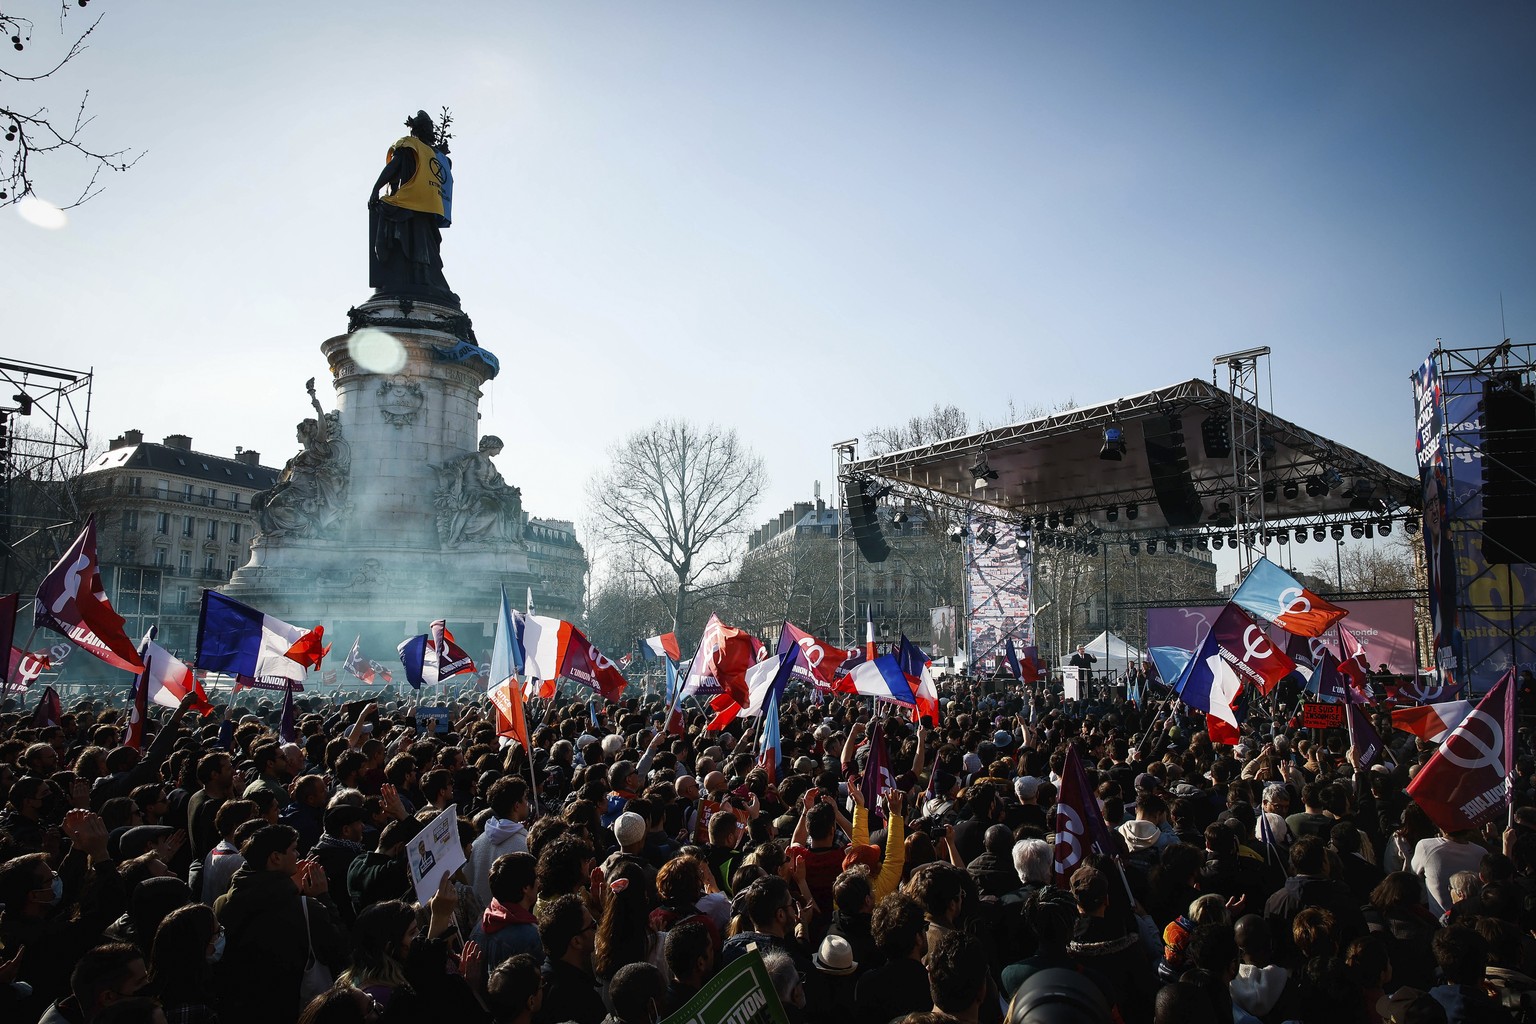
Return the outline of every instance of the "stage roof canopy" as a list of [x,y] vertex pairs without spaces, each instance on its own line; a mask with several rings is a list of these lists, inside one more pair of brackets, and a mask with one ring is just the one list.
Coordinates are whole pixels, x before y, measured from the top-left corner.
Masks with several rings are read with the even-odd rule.
[[[1205,381],[1192,380],[1117,400],[897,452],[850,461],[842,466],[845,477],[869,479],[871,488],[890,483],[894,493],[935,500],[954,506],[973,504],[1015,517],[1093,514],[1093,521],[1125,533],[1204,532],[1231,528],[1234,503],[1233,412],[1240,421],[1257,422],[1263,452],[1263,523],[1297,526],[1403,517],[1420,505],[1419,482],[1345,446],[1264,411]],[[1120,427],[1126,448],[1119,462],[1100,458],[1108,427]],[[976,468],[979,463],[997,474],[978,488]],[[1103,513],[1112,507],[1117,511],[1112,521]]]

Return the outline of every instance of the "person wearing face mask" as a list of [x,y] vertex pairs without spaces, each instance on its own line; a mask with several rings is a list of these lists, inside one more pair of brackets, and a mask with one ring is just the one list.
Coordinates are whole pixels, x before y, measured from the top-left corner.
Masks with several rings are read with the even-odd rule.
[[103,931],[127,906],[122,880],[107,852],[107,831],[98,815],[78,809],[65,817],[63,830],[73,845],[55,873],[45,854],[30,854],[8,860],[0,868],[0,901],[5,909],[0,915],[0,960],[20,959],[17,977],[31,987],[31,992],[18,1001],[14,1020],[26,1024],[36,1021],[54,1001],[68,997],[71,967],[98,942]]
[[216,1024],[219,1001],[215,973],[225,950],[225,935],[210,906],[194,903],[170,912],[155,932],[151,946],[149,979],[150,989],[159,999],[169,1020],[181,1024]]

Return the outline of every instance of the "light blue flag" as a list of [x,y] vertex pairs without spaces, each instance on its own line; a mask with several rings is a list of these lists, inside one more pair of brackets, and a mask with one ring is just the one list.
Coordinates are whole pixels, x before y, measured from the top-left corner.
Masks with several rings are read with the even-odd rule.
[[500,604],[496,624],[489,675],[489,686],[493,688],[521,673],[524,667],[524,658],[504,586],[501,591]]

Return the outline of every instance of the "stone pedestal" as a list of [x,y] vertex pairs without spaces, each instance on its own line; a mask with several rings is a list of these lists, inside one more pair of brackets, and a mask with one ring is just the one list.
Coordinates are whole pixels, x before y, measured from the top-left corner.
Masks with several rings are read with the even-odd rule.
[[519,605],[527,588],[545,589],[536,564],[531,569],[528,546],[509,528],[488,539],[445,536],[438,496],[444,487],[443,467],[476,453],[481,436],[478,407],[481,386],[499,371],[495,357],[477,346],[468,319],[459,310],[407,300],[375,299],[350,312],[350,332],[326,340],[321,347],[332,372],[337,425],[351,461],[344,495],[324,492],[321,512],[296,528],[258,527],[249,559],[222,591],[294,624],[323,623],[341,655],[359,633],[366,657],[393,664],[395,644],[441,617],[478,662],[488,648],[502,585]]

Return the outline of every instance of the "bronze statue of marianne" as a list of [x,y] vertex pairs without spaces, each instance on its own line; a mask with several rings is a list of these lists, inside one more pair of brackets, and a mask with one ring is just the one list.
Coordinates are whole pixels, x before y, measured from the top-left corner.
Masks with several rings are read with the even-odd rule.
[[389,148],[386,165],[376,180],[369,196],[370,284],[376,297],[408,298],[459,308],[459,299],[446,283],[440,251],[441,229],[451,226],[452,176],[447,130],[452,118],[445,109],[440,126],[423,110],[404,122],[411,132]]

